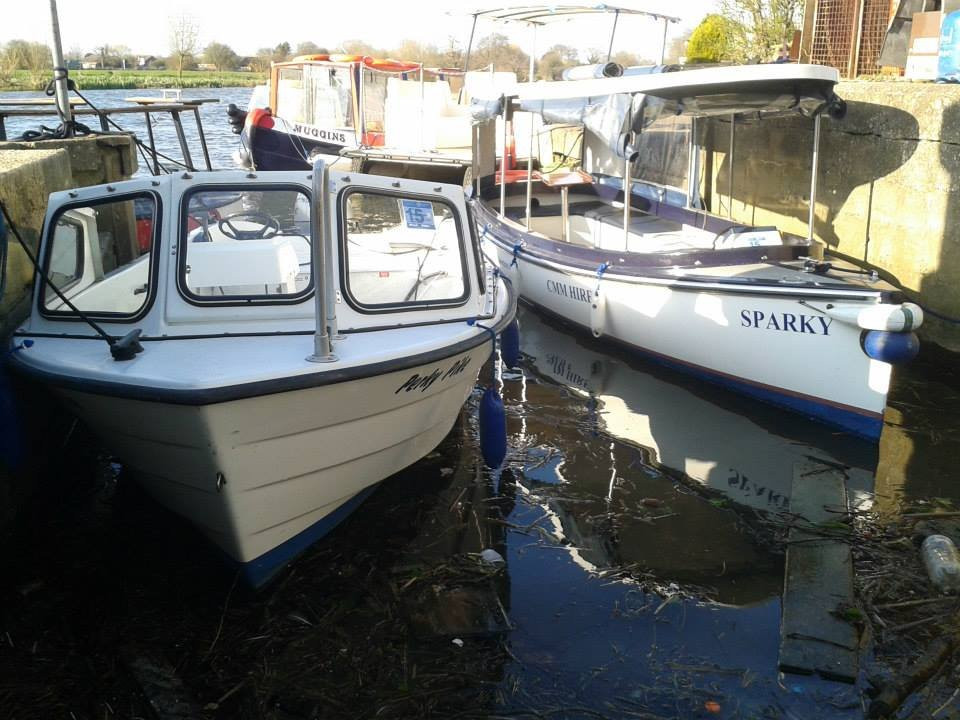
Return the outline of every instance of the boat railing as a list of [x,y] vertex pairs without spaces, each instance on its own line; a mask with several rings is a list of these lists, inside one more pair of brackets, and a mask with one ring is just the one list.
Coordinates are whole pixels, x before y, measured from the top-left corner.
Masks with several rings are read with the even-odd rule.
[[[200,143],[204,165],[208,171],[213,169],[200,114],[200,106],[207,103],[218,102],[218,98],[184,99],[174,101],[161,97],[133,97],[125,99],[132,105],[106,108],[94,107],[85,102],[71,101],[73,115],[95,117],[99,122],[100,132],[111,132],[111,122],[115,127],[120,124],[113,120],[113,116],[144,115],[147,132],[147,143],[138,142],[150,156],[152,174],[161,175],[160,159],[163,155],[157,148],[154,132],[155,116],[166,114],[171,117],[176,134],[182,158],[181,166],[190,171],[197,170],[185,133],[181,116],[185,113],[193,115]],[[58,115],[54,99],[40,98],[27,99],[0,100],[0,141],[7,141],[6,120],[12,118],[48,117]]]

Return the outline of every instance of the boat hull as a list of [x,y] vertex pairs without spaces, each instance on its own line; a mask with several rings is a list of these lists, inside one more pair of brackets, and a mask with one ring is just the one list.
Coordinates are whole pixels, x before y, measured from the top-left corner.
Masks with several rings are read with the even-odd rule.
[[[487,241],[504,273],[524,300],[589,332],[599,328],[598,337],[617,342],[656,361],[721,384],[758,399],[781,406],[871,440],[879,438],[891,373],[891,365],[867,357],[861,347],[861,328],[827,318],[802,304],[803,295],[783,292],[777,294],[713,288],[708,290],[639,277],[612,277],[542,262],[494,237]],[[598,288],[602,296],[599,313],[595,307]]]
[[243,142],[248,148],[256,171],[289,171],[310,170],[312,166],[312,158],[318,155],[323,156],[331,163],[337,160],[343,145],[321,141],[279,129],[257,127],[249,136],[246,130],[243,134]]
[[201,405],[158,402],[60,389],[68,405],[97,432],[133,472],[133,476],[157,501],[187,519],[240,566],[246,580],[253,586],[262,585],[289,561],[346,517],[380,481],[413,463],[434,449],[452,428],[490,350],[486,343],[446,358],[404,370],[317,387]]

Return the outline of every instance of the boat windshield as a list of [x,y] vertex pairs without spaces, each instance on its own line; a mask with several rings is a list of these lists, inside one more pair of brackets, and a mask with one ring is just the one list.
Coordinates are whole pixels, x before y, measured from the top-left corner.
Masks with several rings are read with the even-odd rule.
[[300,66],[278,68],[277,73],[277,90],[275,114],[289,122],[302,123],[319,127],[354,128],[351,76],[350,68],[316,64],[304,64]]
[[456,211],[446,201],[367,191],[350,191],[343,197],[342,212],[347,302],[362,311],[372,312],[428,306],[458,306],[467,300],[468,290],[464,229],[460,226]]
[[181,256],[180,287],[185,296],[193,301],[218,303],[242,301],[287,302],[304,298],[311,288],[310,204],[306,193],[300,190],[273,187],[240,191],[225,189],[198,189],[184,198],[185,215],[182,228],[184,252]]
[[156,234],[157,202],[153,195],[146,194],[66,207],[52,221],[44,262],[44,269],[50,282],[44,284],[41,294],[42,310],[46,313],[69,315],[73,313],[51,285],[79,309],[89,314],[127,318],[134,316],[144,309],[152,295],[153,271],[151,257]]

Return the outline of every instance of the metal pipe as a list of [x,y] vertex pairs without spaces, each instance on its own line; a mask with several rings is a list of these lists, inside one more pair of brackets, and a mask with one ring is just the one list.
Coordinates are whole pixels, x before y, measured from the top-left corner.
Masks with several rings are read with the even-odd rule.
[[501,158],[500,179],[501,183],[500,194],[500,212],[501,218],[505,216],[506,175],[506,164],[508,131],[508,112],[509,98],[504,96],[502,101],[503,103],[502,113],[503,123],[503,130],[502,134],[503,144]]
[[[529,146],[527,168],[527,181],[525,211],[525,226],[528,231],[531,223],[532,193],[532,170],[533,154],[534,132],[533,113],[529,113],[530,121],[530,127]],[[532,39],[529,63],[529,83],[534,81],[535,62],[534,58],[536,42],[536,25],[531,23],[532,33]]]
[[728,163],[728,216],[731,220],[733,217],[734,166],[735,156],[735,127],[736,115],[732,113],[731,118],[730,139]]
[[691,118],[690,139],[688,153],[688,173],[687,204],[687,208],[696,208],[699,204],[700,149],[697,139],[697,119],[695,116]]
[[72,110],[69,100],[69,92],[67,80],[67,71],[64,64],[57,9],[56,0],[50,0],[51,23],[52,21],[54,80],[58,115],[63,124],[66,137],[73,137],[72,118]]
[[207,171],[211,171],[213,170],[210,156],[201,120],[199,105],[194,106],[194,114],[201,147]]
[[663,65],[665,60],[665,56],[667,41],[668,26],[670,19],[665,17],[663,20],[664,26],[661,48],[660,59],[660,64]]
[[151,156],[153,161],[153,171],[154,175],[160,175],[160,170],[157,152],[150,111],[148,110],[144,113],[146,126],[147,130]]
[[331,340],[327,325],[326,248],[328,244],[329,220],[330,214],[327,194],[328,188],[328,174],[325,161],[318,157],[313,163],[312,186],[313,201],[310,212],[312,277],[314,285],[315,315],[314,353],[306,358],[309,362],[333,362],[338,358],[333,354]]
[[606,61],[608,63],[611,61],[612,51],[617,24],[619,16],[619,10],[615,10],[613,24],[611,32]]
[[629,231],[632,191],[631,166],[630,154],[625,147],[624,160],[624,203],[623,214],[624,236],[624,251],[627,252],[629,248]]
[[821,120],[821,115],[818,111],[814,118],[814,132],[810,190],[809,214],[808,227],[808,240],[813,241],[814,237],[815,210],[816,204],[817,182]]
[[422,61],[419,65],[419,78],[420,100],[420,119],[419,123],[420,147],[421,151],[425,150],[424,121],[425,88],[424,67]]
[[465,73],[468,70],[474,35],[478,18],[477,14],[473,14],[473,20],[467,48],[465,54],[464,64],[463,69]]
[[195,170],[182,124],[179,111],[171,111],[171,114],[185,164],[188,170],[193,171]]

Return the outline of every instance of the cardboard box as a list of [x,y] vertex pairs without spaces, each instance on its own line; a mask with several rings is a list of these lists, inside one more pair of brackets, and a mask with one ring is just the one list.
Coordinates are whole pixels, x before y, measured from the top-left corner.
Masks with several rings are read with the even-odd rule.
[[936,80],[939,51],[940,30],[943,14],[939,11],[917,13],[913,14],[910,40],[904,76],[911,79],[928,80]]

